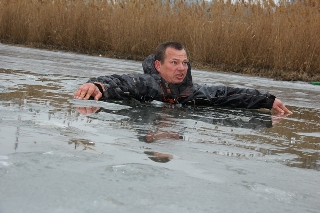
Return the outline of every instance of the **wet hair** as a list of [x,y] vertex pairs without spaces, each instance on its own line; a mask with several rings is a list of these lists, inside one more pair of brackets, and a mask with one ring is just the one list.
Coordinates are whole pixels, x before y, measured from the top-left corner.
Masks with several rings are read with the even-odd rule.
[[177,50],[186,50],[184,46],[181,43],[172,41],[170,41],[162,43],[156,47],[155,54],[155,60],[157,60],[161,62],[162,63],[164,62],[166,49],[169,47],[173,48]]

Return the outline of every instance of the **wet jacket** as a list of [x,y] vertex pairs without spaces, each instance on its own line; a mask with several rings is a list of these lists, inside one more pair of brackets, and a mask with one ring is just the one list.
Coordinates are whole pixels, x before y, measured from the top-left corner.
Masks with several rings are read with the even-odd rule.
[[189,63],[186,77],[182,83],[178,84],[167,83],[158,73],[154,66],[154,55],[149,55],[142,63],[144,74],[131,74],[103,76],[95,78],[91,78],[87,83],[95,83],[103,95],[101,100],[112,99],[120,99],[120,100],[133,98],[139,101],[146,102],[156,100],[176,104],[208,105],[213,106],[226,106],[231,107],[252,109],[265,108],[271,109],[275,98],[276,97],[266,92],[253,89],[238,88],[223,86],[217,86],[199,85],[192,82],[191,67]]

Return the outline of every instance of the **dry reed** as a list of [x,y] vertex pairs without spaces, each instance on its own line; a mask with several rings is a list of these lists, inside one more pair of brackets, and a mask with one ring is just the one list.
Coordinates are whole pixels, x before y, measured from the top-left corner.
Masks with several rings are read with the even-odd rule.
[[174,40],[181,42],[187,47],[190,59],[196,65],[207,64],[209,68],[217,68],[222,70],[260,75],[285,80],[320,80],[320,2],[316,0],[297,1],[293,4],[283,1],[277,5],[271,0],[264,1],[260,4],[249,1],[234,2],[219,0],[212,3],[201,2],[197,4],[187,4],[184,0],[179,0],[174,2],[154,0],[13,0],[0,0],[0,41],[24,44],[32,44],[56,47],[71,51],[106,54],[110,52],[125,55],[134,59],[138,59],[153,52],[155,47],[163,41]]

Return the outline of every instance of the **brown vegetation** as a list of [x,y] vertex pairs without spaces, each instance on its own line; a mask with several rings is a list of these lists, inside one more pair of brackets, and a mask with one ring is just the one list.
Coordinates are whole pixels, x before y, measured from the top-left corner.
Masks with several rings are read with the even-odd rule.
[[187,47],[190,59],[195,67],[251,74],[285,80],[320,81],[320,3],[316,0],[301,1],[291,4],[285,2],[275,5],[272,0],[257,4],[250,2],[242,2],[234,4],[220,0],[210,4],[204,2],[197,4],[188,5],[182,0],[171,3],[162,4],[159,0],[18,0],[0,0],[0,41],[21,44],[29,44],[39,47],[49,47],[92,54],[97,53],[113,57],[122,57],[139,60],[153,52],[155,47],[163,41],[174,40],[181,42]]

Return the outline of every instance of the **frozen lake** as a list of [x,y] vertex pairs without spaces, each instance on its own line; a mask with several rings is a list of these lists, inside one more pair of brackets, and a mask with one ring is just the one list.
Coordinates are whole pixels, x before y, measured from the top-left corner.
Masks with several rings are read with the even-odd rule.
[[[266,111],[202,107],[180,107],[159,103],[141,104],[134,102],[102,102],[74,100],[73,94],[77,87],[92,77],[104,75],[142,72],[141,62],[89,56],[85,55],[12,46],[0,44],[0,213],[52,212],[56,213],[101,212],[240,212],[248,213],[255,212],[311,212],[318,213],[320,208],[320,104],[320,87],[302,82],[282,82],[269,79],[200,70],[193,70],[194,82],[206,84],[223,84],[236,87],[255,88],[268,91],[280,98],[294,114],[287,117],[278,117]],[[83,114],[93,109],[98,111],[92,114]]]

